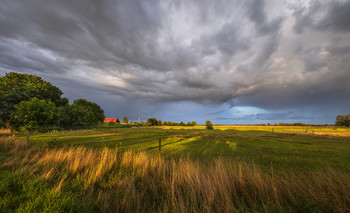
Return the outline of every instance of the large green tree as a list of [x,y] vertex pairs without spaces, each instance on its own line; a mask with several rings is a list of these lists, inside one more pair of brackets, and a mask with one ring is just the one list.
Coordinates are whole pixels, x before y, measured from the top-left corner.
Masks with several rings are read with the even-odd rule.
[[[88,101],[84,99],[76,99],[71,106],[70,113],[73,117],[71,117],[71,121],[74,125],[85,124],[82,126],[92,126],[96,125],[100,122],[103,122],[105,117],[104,112],[104,111],[98,104],[91,102]],[[75,117],[77,119],[72,119]],[[81,114],[78,116],[76,115]]]
[[93,114],[92,111],[85,107],[81,105],[73,103],[74,104],[69,105],[68,108],[69,121],[68,123],[70,128],[81,128],[88,127],[92,126],[97,125],[98,121],[95,119]]
[[22,101],[29,101],[36,97],[37,99],[49,101],[57,106],[60,106],[68,104],[68,100],[65,98],[61,98],[62,92],[60,89],[48,82],[43,80],[41,77],[34,75],[11,72],[6,74],[2,77],[0,77],[0,125],[2,125],[8,121],[10,117],[11,111],[15,109],[15,105],[20,103]]
[[29,132],[36,131],[45,131],[49,130],[54,127],[58,124],[57,117],[57,108],[54,103],[48,100],[40,100],[35,97],[29,101],[22,101],[14,106],[15,109],[11,112],[10,121],[11,127],[16,130],[20,130]]
[[72,102],[74,103],[69,105],[58,107],[58,120],[59,126],[63,129],[73,129],[86,128],[96,126],[99,122],[103,122],[104,118],[104,112],[97,103],[90,102],[84,99],[79,99]]

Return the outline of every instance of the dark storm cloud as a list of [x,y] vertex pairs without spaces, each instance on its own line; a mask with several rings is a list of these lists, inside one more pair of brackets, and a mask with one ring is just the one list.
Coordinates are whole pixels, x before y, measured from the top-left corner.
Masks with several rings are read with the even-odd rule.
[[[53,72],[62,73],[69,68],[63,63],[59,65],[49,57],[43,57],[41,52],[37,49],[37,45],[29,44],[22,40],[16,40],[10,39],[0,38],[0,55],[2,66],[7,68],[9,70],[15,70],[24,72],[27,71],[47,72],[48,68]],[[18,51],[19,48],[22,51]]]
[[248,49],[250,41],[248,38],[243,38],[239,36],[239,32],[240,28],[233,22],[229,23],[226,23],[226,24],[222,26],[221,30],[212,37],[204,41],[202,45],[204,45],[209,42],[215,42],[212,44],[214,44],[219,52],[225,55],[230,56],[231,56],[235,55],[238,51],[240,51]]
[[303,32],[305,27],[309,27],[309,26],[313,25],[313,21],[312,16],[317,12],[321,10],[322,6],[319,2],[320,1],[313,1],[309,7],[296,7],[294,11],[295,23],[293,27],[294,31],[298,34],[304,33]]
[[332,44],[327,47],[327,51],[331,54],[333,55],[337,55],[341,56],[348,55],[350,54],[350,44],[345,43],[347,42],[346,40],[340,41],[342,40],[338,40],[333,42],[332,43]]
[[324,51],[321,46],[317,46],[315,47],[311,47],[304,50],[298,51],[298,53],[302,54],[301,57],[301,58],[303,61],[304,62],[305,70],[309,72],[312,71],[317,71],[321,68],[327,66],[327,60],[326,56],[322,56],[322,51]]
[[302,7],[297,8],[294,13],[295,19],[295,23],[294,28],[295,32],[299,34],[303,32],[305,28],[311,28],[319,30],[327,30],[345,32],[350,30],[350,24],[348,20],[350,19],[350,1],[311,1],[311,2],[308,8]]
[[259,52],[258,50],[257,53],[258,53],[255,59],[253,64],[257,67],[261,68],[262,66],[268,62],[272,54],[275,53],[279,46],[279,40],[278,35],[274,35],[274,36],[269,37]]
[[283,20],[283,17],[278,17],[270,21],[267,20],[267,16],[265,12],[265,0],[253,0],[249,6],[248,9],[248,15],[250,20],[255,23],[256,31],[257,29],[258,34],[263,35],[267,35],[279,31],[281,25]]
[[349,23],[350,17],[350,1],[347,1],[339,2],[336,1],[331,4],[327,14],[324,19],[318,25],[319,28],[329,28],[333,30],[344,31],[349,31],[350,29],[350,21]]
[[[114,102],[109,100],[114,98],[125,103],[143,103],[148,106],[158,102],[162,104],[185,101],[192,101],[210,106],[227,103],[232,106],[247,105],[270,109],[275,109],[333,103],[348,103],[350,90],[345,79],[350,79],[350,54],[349,26],[350,1],[310,1],[304,4],[297,4],[290,1],[266,1],[262,0],[244,1],[183,1],[158,0],[146,1],[131,0],[75,1],[67,0],[53,1],[31,0],[0,0],[0,72],[18,71],[40,74],[64,86],[68,96],[85,94],[82,86],[97,90],[102,97],[92,97],[102,101],[111,110]],[[157,111],[156,106],[148,111]],[[129,111],[139,112],[131,107]],[[72,83],[64,84],[65,79]]]

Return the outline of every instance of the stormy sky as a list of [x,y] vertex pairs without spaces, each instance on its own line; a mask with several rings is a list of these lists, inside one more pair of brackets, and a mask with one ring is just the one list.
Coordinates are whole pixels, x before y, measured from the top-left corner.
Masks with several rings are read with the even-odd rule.
[[217,124],[251,124],[258,123],[299,122],[319,124],[333,123],[337,114],[350,114],[350,1],[340,0],[304,1],[282,0],[217,0],[144,0],[85,0],[0,0],[0,75],[13,71],[38,75],[58,86],[71,101],[80,97],[98,103],[105,111],[107,117],[128,117],[130,121],[155,117],[162,120],[181,121],[195,121],[202,123],[208,119]]

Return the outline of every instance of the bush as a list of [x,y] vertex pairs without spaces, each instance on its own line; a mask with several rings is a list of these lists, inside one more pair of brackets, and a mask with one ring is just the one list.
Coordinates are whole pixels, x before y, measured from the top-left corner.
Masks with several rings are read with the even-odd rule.
[[45,147],[51,149],[56,148],[60,146],[60,144],[57,139],[58,138],[50,138],[48,142],[47,142]]
[[158,120],[155,118],[148,118],[147,124],[149,124],[151,126],[157,126],[158,124]]
[[212,121],[207,120],[206,123],[206,129],[212,130],[213,128],[214,130],[213,125],[211,122]]
[[124,116],[122,120],[123,123],[127,124],[129,122],[127,117]]

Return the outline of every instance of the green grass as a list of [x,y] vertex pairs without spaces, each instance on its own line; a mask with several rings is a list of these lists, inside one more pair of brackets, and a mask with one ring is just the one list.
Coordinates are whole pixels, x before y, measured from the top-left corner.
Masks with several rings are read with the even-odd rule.
[[[160,137],[162,141],[162,156],[167,159],[185,156],[197,159],[214,159],[219,156],[234,159],[242,160],[255,163],[269,168],[271,164],[276,167],[306,169],[321,168],[327,165],[339,169],[345,170],[349,169],[350,140],[346,138],[330,138],[308,135],[294,135],[282,133],[274,133],[262,131],[219,130],[187,129],[163,129],[153,128],[149,129],[135,128],[125,128],[119,129],[115,129],[101,129],[57,132],[51,133],[31,135],[30,139],[32,146],[38,146],[45,147],[48,141],[55,139],[57,144],[63,146],[83,146],[95,148],[109,147],[112,148],[118,147],[120,151],[131,150],[144,150],[154,156],[158,155],[158,141]],[[18,138],[25,140],[24,136]]]
[[[178,212],[183,209],[191,212],[214,211],[261,212],[346,212],[350,210],[350,139],[345,137],[330,137],[308,134],[294,134],[294,130],[289,133],[287,127],[273,133],[267,129],[247,127],[206,130],[202,128],[177,128],[172,129],[152,128],[113,128],[56,132],[41,134],[31,134],[30,139],[30,148],[22,145],[26,139],[26,135],[17,135],[18,142],[11,138],[0,138],[0,212],[109,212],[113,211],[130,212],[157,212],[161,211]],[[158,139],[162,141],[162,161],[158,160]]]
[[21,175],[7,171],[0,171],[0,211],[13,212],[11,211],[24,212],[65,212],[69,211],[78,212],[92,212],[98,209],[93,202],[86,201],[83,197],[86,193],[75,183],[73,183],[68,187],[63,187],[60,193],[53,193],[51,189],[51,183],[42,178],[31,179],[29,176]]

